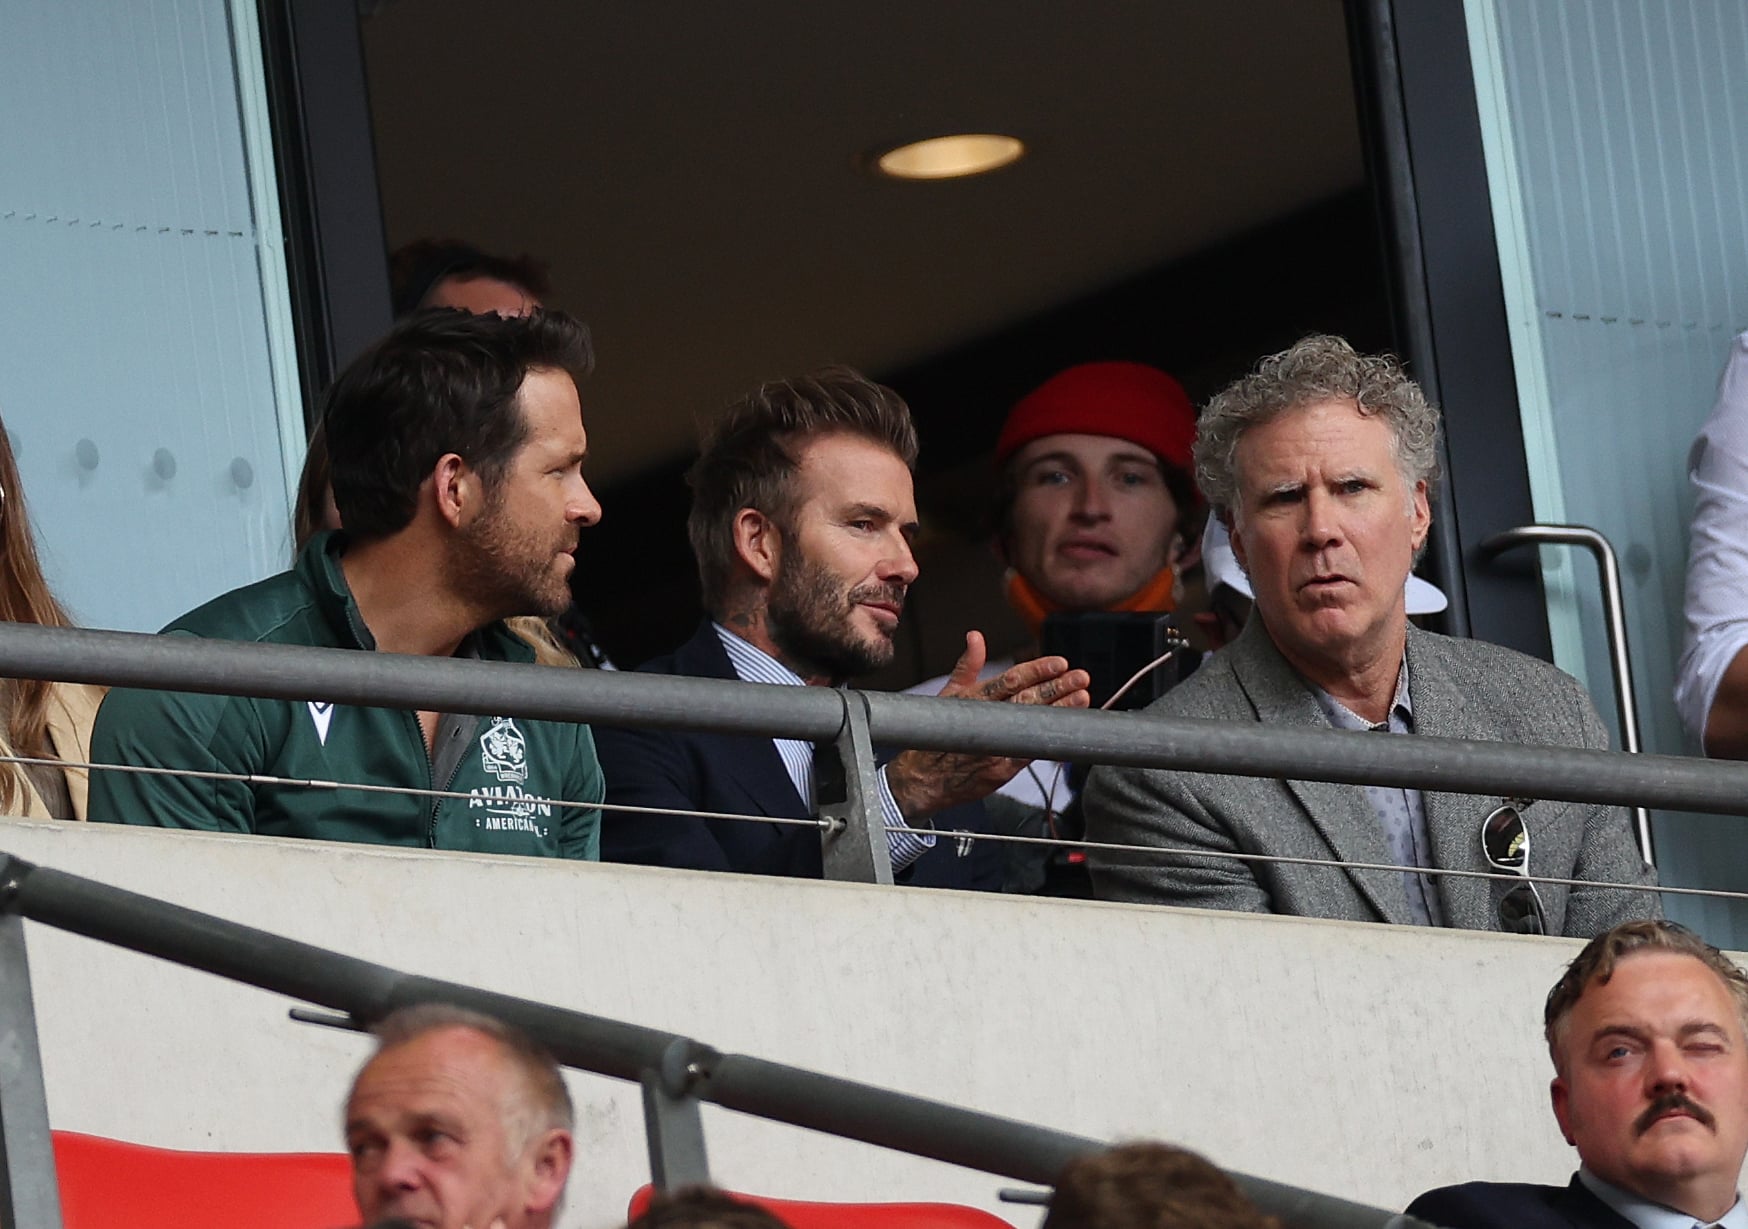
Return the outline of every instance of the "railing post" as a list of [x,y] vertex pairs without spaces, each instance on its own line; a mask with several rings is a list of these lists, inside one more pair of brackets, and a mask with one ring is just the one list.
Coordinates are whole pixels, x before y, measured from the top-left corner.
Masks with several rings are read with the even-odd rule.
[[709,1184],[710,1179],[699,1102],[691,1091],[706,1075],[715,1051],[683,1038],[676,1038],[664,1051],[659,1069],[646,1069],[641,1076],[646,1132],[653,1184],[658,1191],[669,1192],[688,1186]]
[[818,744],[814,761],[818,816],[833,823],[821,833],[825,879],[891,884],[893,880],[889,845],[881,805],[866,700],[858,691],[844,691],[844,722],[834,742]]
[[8,908],[15,885],[11,861],[7,859],[0,883],[0,1223],[11,1229],[60,1229],[62,1223],[53,1146],[48,1117],[23,919]]

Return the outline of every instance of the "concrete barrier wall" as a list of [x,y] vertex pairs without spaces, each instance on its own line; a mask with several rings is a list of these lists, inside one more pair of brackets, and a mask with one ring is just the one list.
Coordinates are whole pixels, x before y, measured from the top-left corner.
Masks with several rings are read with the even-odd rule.
[[[1160,1137],[1198,1148],[1225,1166],[1394,1208],[1429,1186],[1476,1178],[1564,1182],[1575,1162],[1547,1111],[1548,1062],[1538,1037],[1541,999],[1578,944],[1566,941],[771,879],[8,820],[0,822],[1,851],[393,966],[689,1034],[710,1044],[1101,1137]],[[338,1150],[340,1101],[368,1040],[287,1020],[288,1000],[32,925],[29,940],[53,1126],[176,1148]],[[982,1206],[1029,1227],[1036,1214],[996,1202],[1002,1180],[708,1108],[712,1171],[725,1186],[802,1198],[938,1198]],[[568,1229],[613,1225],[647,1173],[638,1090],[627,1083],[572,1075],[581,1114]]]

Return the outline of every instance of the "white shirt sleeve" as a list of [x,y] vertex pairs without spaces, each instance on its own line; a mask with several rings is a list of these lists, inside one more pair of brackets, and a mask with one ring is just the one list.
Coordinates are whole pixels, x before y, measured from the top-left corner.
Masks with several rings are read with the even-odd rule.
[[882,816],[887,826],[890,858],[894,872],[906,869],[936,844],[936,834],[932,831],[914,828],[907,824],[888,783],[886,768],[882,765],[878,774],[878,786]]
[[1689,453],[1689,477],[1695,496],[1684,607],[1685,631],[1674,696],[1685,727],[1700,740],[1722,676],[1738,652],[1748,644],[1748,335],[1735,337],[1712,413]]

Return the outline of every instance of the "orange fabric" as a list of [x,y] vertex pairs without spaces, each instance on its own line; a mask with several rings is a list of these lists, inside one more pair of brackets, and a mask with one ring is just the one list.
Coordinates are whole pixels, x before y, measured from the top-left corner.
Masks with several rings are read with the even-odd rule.
[[64,1229],[334,1229],[358,1224],[358,1214],[353,1199],[349,1158],[343,1154],[259,1154],[174,1151],[57,1130],[53,1136]]
[[[1012,1229],[1010,1223],[987,1212],[965,1206],[935,1203],[828,1203],[785,1200],[728,1192],[735,1197],[757,1205],[777,1216],[793,1229]],[[633,1194],[628,1211],[629,1218],[634,1219],[647,1209],[653,1197],[653,1187],[645,1186]]]
[[[1064,608],[1051,601],[1016,570],[1009,569],[1006,576],[1006,599],[1029,629],[1035,641],[1040,637],[1044,620],[1048,615],[1061,612]],[[1171,612],[1175,607],[1174,594],[1175,570],[1169,565],[1152,577],[1135,593],[1126,599],[1104,609],[1117,612]]]

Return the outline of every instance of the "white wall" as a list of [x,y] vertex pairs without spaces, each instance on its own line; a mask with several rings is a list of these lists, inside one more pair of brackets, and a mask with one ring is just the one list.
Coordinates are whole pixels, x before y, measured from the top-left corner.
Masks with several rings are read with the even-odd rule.
[[[1471,1178],[1564,1181],[1573,1162],[1546,1109],[1547,1061],[1539,1041],[1540,1001],[1577,944],[1567,941],[641,869],[9,820],[0,822],[0,850],[382,963],[688,1034],[711,1044],[1097,1136],[1156,1136],[1187,1144],[1234,1168],[1390,1207],[1427,1187]],[[286,1020],[287,1000],[32,925],[29,940],[53,1125],[177,1148],[337,1150],[339,1104],[366,1040]],[[940,1198],[981,1205],[1029,1225],[1035,1218],[994,1201],[1003,1180],[706,1109],[715,1177],[740,1189],[806,1198]],[[611,1225],[647,1173],[637,1089],[597,1077],[572,1077],[582,1116],[568,1227]]]
[[0,24],[0,411],[17,455],[49,582],[77,620],[88,625],[150,631],[228,589],[283,569],[289,561],[291,495],[305,440],[295,358],[254,4],[229,0],[40,0],[6,4]]
[[[1748,148],[1748,78],[1736,69],[1748,55],[1748,9],[1738,0],[1645,4],[1632,0],[1466,0],[1467,14],[1536,519],[1590,525],[1606,534],[1618,553],[1644,750],[1677,755],[1689,750],[1671,696],[1681,643],[1685,561],[1692,502],[1686,456],[1713,403],[1732,337],[1748,326]],[[1551,548],[1542,551],[1556,663],[1584,679],[1613,730],[1614,708],[1597,568],[1577,549]],[[1723,889],[1739,887],[1745,868],[1737,818],[1669,813],[1654,820],[1658,863],[1665,883]],[[1671,915],[1725,943],[1748,946],[1748,907],[1720,898],[1669,898]]]

